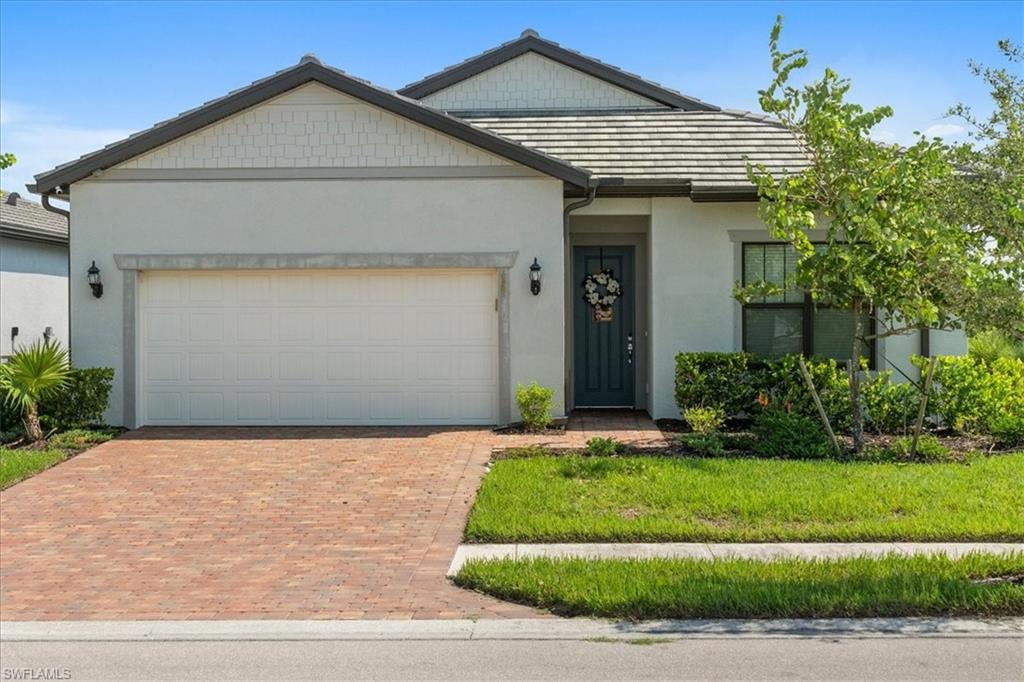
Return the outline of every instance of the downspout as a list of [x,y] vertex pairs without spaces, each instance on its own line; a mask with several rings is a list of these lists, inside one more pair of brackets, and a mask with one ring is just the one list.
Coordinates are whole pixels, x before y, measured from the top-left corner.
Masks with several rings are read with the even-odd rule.
[[68,231],[67,254],[68,273],[67,282],[67,348],[69,365],[72,361],[71,340],[71,246],[70,231],[70,211],[53,206],[50,202],[50,195],[44,193],[41,196],[41,204],[45,210],[55,213],[64,217],[67,222]]
[[[571,273],[572,263],[572,255],[569,250],[570,220],[570,215],[573,211],[589,206],[595,199],[599,181],[591,177],[588,181],[587,193],[584,199],[566,205],[563,210],[563,249],[566,266]],[[570,313],[568,324],[564,336],[565,342],[563,351],[565,367],[563,393],[566,403],[566,416],[568,416],[572,382],[572,318]],[[565,299],[570,302],[568,310],[571,311],[571,303],[570,278],[567,274],[565,278]]]

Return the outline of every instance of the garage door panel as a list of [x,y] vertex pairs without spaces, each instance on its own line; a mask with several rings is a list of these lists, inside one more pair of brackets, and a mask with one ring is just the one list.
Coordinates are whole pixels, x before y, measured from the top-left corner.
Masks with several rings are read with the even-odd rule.
[[277,271],[142,273],[139,317],[141,372],[140,411],[146,424],[436,424],[496,423],[497,419],[497,314],[493,303],[497,280],[493,271]]

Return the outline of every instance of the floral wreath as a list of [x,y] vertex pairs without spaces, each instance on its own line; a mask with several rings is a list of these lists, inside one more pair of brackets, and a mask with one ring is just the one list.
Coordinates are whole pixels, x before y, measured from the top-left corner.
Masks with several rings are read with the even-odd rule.
[[[605,269],[599,272],[587,275],[583,281],[584,295],[582,299],[592,307],[599,311],[610,309],[623,292],[620,282],[614,278],[613,271]],[[600,287],[604,287],[604,293],[600,293]]]

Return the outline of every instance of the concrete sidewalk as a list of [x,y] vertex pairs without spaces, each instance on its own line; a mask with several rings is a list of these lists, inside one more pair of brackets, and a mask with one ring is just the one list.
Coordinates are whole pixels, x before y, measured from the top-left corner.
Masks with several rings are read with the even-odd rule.
[[993,619],[939,618],[791,619],[767,620],[674,620],[626,622],[580,618],[572,619],[444,620],[373,620],[351,621],[332,620],[144,621],[0,621],[0,642],[132,641],[285,641],[330,640],[336,641],[469,640],[534,640],[669,639],[808,636],[899,637],[915,636],[984,637],[1024,637],[1024,618]]
[[910,555],[941,555],[959,557],[972,552],[996,554],[1024,553],[1024,543],[977,543],[868,542],[864,543],[626,543],[464,544],[459,546],[448,570],[448,576],[455,575],[468,559],[518,559],[530,557],[636,558],[692,558],[705,559],[728,558],[746,558],[764,560],[787,558],[819,559],[864,556],[880,557],[891,554]]

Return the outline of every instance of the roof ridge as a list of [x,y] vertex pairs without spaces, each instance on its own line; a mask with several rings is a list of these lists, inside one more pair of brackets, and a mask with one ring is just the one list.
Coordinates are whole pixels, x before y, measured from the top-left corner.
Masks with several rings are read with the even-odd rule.
[[531,51],[585,73],[653,100],[683,109],[719,110],[717,106],[705,102],[601,60],[542,37],[529,28],[518,38],[505,42],[404,86],[397,92],[416,98],[421,98],[448,87]]

